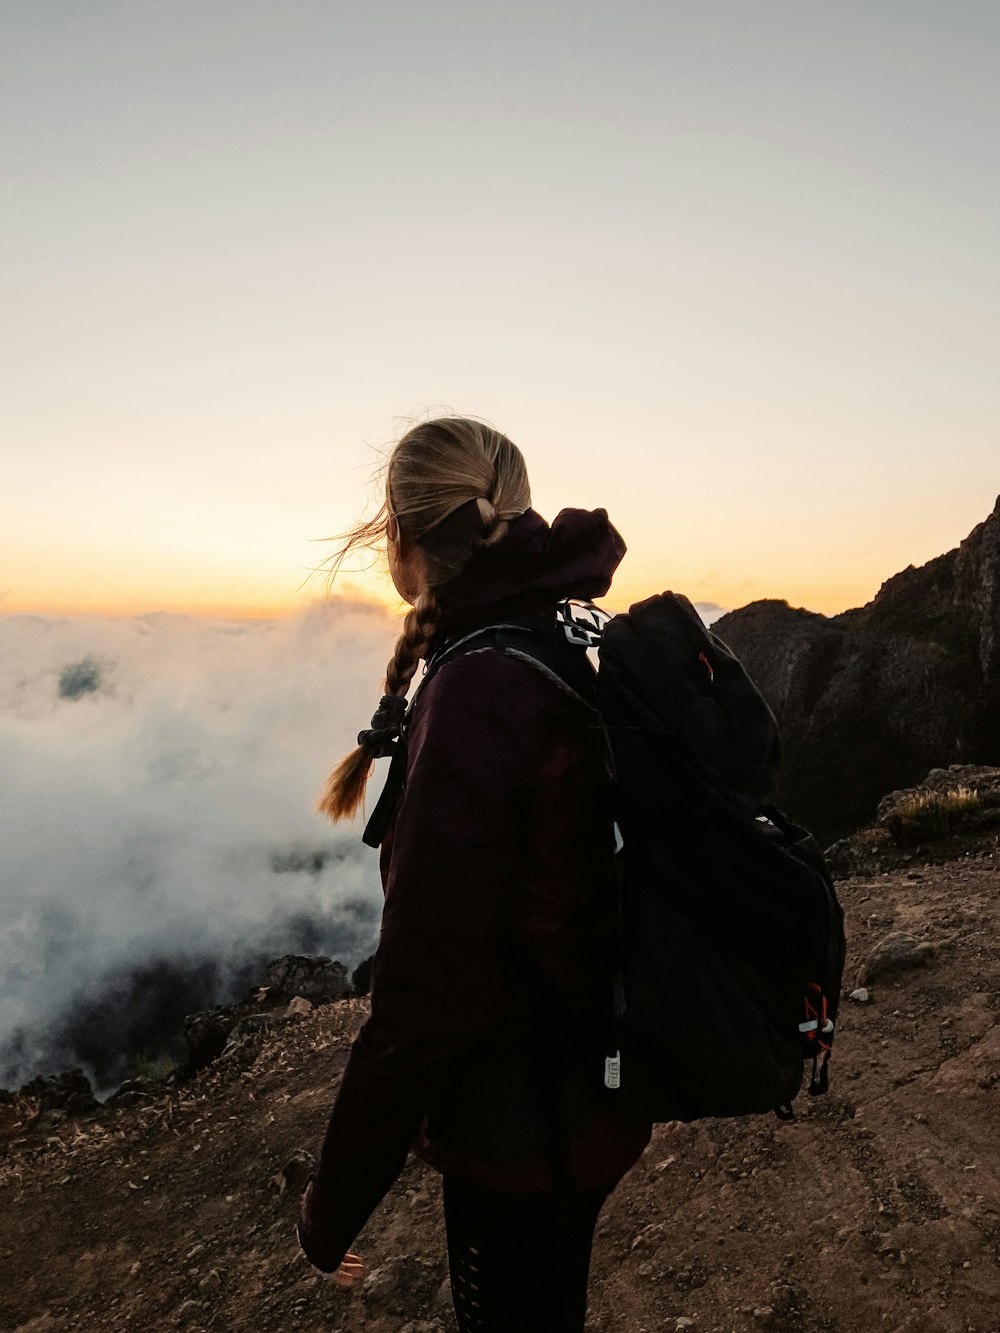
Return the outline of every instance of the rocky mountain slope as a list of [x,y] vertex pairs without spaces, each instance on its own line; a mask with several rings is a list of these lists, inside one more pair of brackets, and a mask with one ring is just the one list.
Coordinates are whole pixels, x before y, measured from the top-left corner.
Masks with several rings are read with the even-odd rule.
[[[865,989],[842,1007],[830,1094],[797,1102],[797,1121],[783,1125],[771,1117],[657,1126],[652,1144],[604,1208],[595,1240],[588,1328],[595,1333],[751,1333],[997,1333],[1000,1322],[1000,808],[965,801],[944,823],[925,822],[914,836],[890,819],[847,848],[839,891],[846,910],[850,948],[846,990]],[[303,1004],[269,1026],[241,1025],[218,1058],[180,1085],[76,1113],[42,1109],[42,1097],[18,1093],[0,1103],[0,1329],[29,1333],[96,1333],[169,1329],[321,1333],[453,1333],[438,1176],[413,1158],[357,1242],[371,1275],[349,1292],[316,1275],[298,1252],[292,1231],[297,1187],[323,1126],[350,1040],[367,1013],[367,999],[350,998],[309,1009]],[[958,784],[956,772],[937,780],[939,795]],[[1000,781],[996,770],[977,776],[980,790]],[[885,812],[924,808],[899,801]]]
[[994,512],[955,549],[918,568],[910,567],[888,580],[868,605],[831,617],[791,608],[786,601],[756,601],[717,620],[711,629],[736,651],[776,713],[784,739],[781,804],[826,843],[869,821],[882,794],[918,781],[931,766],[955,763],[994,764],[1000,762],[1000,497]]

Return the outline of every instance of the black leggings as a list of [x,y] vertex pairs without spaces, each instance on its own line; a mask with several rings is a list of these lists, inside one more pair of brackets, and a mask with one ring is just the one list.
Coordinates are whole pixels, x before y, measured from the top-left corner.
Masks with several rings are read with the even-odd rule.
[[598,1214],[613,1186],[577,1191],[557,1210],[553,1194],[497,1193],[446,1173],[443,1177],[443,1197],[452,1295],[460,1333],[583,1333],[587,1304],[587,1287],[593,1235]]

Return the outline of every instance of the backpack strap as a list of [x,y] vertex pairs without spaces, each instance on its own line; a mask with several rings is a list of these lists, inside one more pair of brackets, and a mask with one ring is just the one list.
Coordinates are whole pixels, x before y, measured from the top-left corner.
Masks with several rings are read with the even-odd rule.
[[585,649],[592,641],[571,637],[568,628],[563,634],[549,618],[535,617],[530,620],[502,622],[479,628],[444,646],[428,660],[424,673],[402,719],[399,737],[392,746],[390,768],[381,794],[362,834],[363,844],[375,848],[379,847],[387,832],[397,803],[405,785],[406,765],[406,735],[417,698],[439,669],[454,658],[473,652],[495,649],[532,666],[561,691],[588,709],[599,720],[594,694],[596,673],[586,657]]
[[404,787],[407,763],[407,750],[404,718],[399,736],[393,744],[390,765],[382,791],[362,834],[362,843],[376,849],[381,845],[390,824],[396,805]]

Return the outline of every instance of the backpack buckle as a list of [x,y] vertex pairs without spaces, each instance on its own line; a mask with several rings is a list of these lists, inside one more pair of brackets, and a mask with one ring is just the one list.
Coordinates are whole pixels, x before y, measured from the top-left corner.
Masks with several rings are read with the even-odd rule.
[[589,648],[599,647],[604,627],[611,618],[610,614],[590,602],[568,599],[558,604],[556,611],[556,622],[562,629],[567,641],[574,645]]
[[621,1054],[619,1049],[614,1056],[605,1057],[604,1083],[606,1088],[613,1090],[620,1088],[621,1074]]

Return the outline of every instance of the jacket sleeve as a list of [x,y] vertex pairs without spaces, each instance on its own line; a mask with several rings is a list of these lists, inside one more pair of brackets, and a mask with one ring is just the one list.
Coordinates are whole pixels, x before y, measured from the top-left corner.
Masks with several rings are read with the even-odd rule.
[[490,1044],[510,1028],[511,1009],[520,989],[512,980],[511,958],[518,945],[513,902],[523,875],[539,798],[538,724],[553,702],[553,686],[530,667],[491,652],[467,654],[442,667],[420,695],[409,732],[406,783],[383,851],[384,913],[372,974],[371,1014],[353,1045],[309,1184],[302,1195],[299,1234],[305,1252],[316,1267],[332,1272],[401,1170],[436,1080],[449,1060]]

